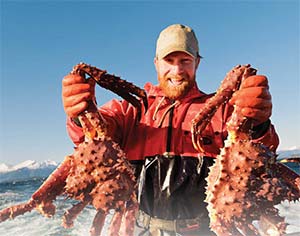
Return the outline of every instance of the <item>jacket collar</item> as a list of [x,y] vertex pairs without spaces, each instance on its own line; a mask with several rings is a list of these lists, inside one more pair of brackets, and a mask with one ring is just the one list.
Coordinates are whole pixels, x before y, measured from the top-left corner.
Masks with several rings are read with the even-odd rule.
[[[171,110],[171,109],[180,105],[181,104],[185,104],[190,103],[193,99],[198,98],[199,98],[205,95],[205,94],[198,89],[197,84],[195,84],[185,96],[180,99],[176,100],[175,102],[165,97],[165,95],[161,89],[156,85],[150,84],[152,83],[146,83],[144,87],[147,93],[149,99],[150,98],[156,100],[157,98],[157,102],[155,106],[154,105],[154,110],[152,118],[153,120],[157,120],[158,118],[158,127],[161,127],[166,116]],[[164,110],[162,114],[158,116],[158,112],[162,109]]]

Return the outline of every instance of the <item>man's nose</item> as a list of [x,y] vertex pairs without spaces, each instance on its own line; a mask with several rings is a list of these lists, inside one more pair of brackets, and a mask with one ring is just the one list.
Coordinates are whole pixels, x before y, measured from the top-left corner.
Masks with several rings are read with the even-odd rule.
[[183,67],[181,63],[177,63],[173,65],[172,68],[172,72],[175,74],[181,74],[183,71]]

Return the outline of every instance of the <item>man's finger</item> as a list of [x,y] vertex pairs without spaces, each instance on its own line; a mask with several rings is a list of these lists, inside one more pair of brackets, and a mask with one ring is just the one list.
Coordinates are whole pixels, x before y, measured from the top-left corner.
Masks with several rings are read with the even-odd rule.
[[259,121],[259,123],[262,123],[268,120],[271,115],[271,109],[263,109],[265,110],[250,108],[243,108],[242,110],[242,114],[246,117],[251,118],[255,120]]
[[89,92],[86,92],[72,96],[65,97],[63,101],[64,102],[64,106],[67,107],[73,106],[84,101],[86,101],[90,99],[91,99],[91,93]]
[[89,92],[90,90],[91,85],[87,83],[82,83],[78,84],[73,84],[63,87],[62,95],[65,97],[66,97],[78,94],[80,93]]
[[63,86],[67,86],[73,84],[79,83],[83,83],[85,82],[85,78],[77,74],[69,74],[67,75],[63,78],[62,83]]
[[87,108],[88,104],[86,101],[82,101],[84,102],[79,103],[74,106],[69,107],[65,107],[65,111],[68,116],[72,118],[76,117]]
[[271,95],[267,87],[250,87],[249,88],[245,88],[241,90],[236,91],[233,95],[230,101],[230,104],[234,104],[237,100],[250,100],[256,98],[260,98],[268,100],[271,100]]
[[272,107],[272,103],[271,101],[267,99],[257,98],[252,98],[254,99],[248,98],[250,99],[242,99],[236,100],[234,104],[241,107],[245,107],[254,108],[263,109],[270,108]]
[[241,88],[258,87],[264,87],[269,88],[268,84],[268,80],[266,76],[260,75],[253,75],[255,76],[250,76],[244,80],[242,82],[240,88],[243,89]]

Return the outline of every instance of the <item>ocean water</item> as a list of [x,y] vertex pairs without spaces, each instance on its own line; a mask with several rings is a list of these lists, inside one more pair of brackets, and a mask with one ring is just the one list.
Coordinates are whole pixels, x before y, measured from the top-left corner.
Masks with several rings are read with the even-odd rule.
[[[65,210],[69,209],[75,201],[62,197],[58,197],[55,203],[56,207],[57,207],[55,216],[51,218],[47,218],[38,213],[36,210],[17,217],[13,220],[8,220],[0,224],[0,235],[3,236],[82,236],[89,235],[89,230],[96,211],[90,206],[86,207],[80,215],[77,218],[74,223],[74,228],[66,229],[61,226],[61,220]],[[2,183],[0,183],[0,209],[16,204],[27,201],[35,190],[41,185],[44,179],[40,178],[32,178],[24,181],[13,181]],[[280,215],[285,216],[287,223],[291,224],[287,227],[287,233],[294,233],[291,235],[300,235],[300,202],[292,203],[286,201],[277,206],[280,211]],[[103,235],[104,235],[108,227],[111,217],[111,215],[107,217]],[[294,234],[295,232],[299,232],[299,234]]]
[[[67,229],[61,226],[63,213],[75,203],[73,200],[63,198],[59,196],[55,202],[56,208],[56,214],[51,218],[44,217],[35,210],[17,217],[13,220],[8,220],[0,224],[0,235],[3,236],[82,236],[89,235],[89,231],[95,214],[97,214],[93,207],[87,206],[78,217],[74,223],[74,227]],[[5,183],[0,183],[0,209],[2,209],[9,206],[27,201],[35,190],[41,185],[44,179],[34,179],[36,178],[30,180]],[[104,233],[107,230],[110,218],[108,215],[104,229]]]

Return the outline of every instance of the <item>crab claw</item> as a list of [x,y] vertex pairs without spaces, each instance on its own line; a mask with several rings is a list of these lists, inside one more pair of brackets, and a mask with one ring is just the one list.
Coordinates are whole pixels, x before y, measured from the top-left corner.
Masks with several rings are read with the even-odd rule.
[[99,69],[96,67],[83,63],[78,63],[73,69],[72,73],[84,73],[88,75],[95,80],[97,84],[104,88],[109,90],[117,94],[126,100],[134,106],[137,110],[137,118],[138,122],[141,119],[142,107],[140,102],[138,98],[142,99],[144,106],[145,112],[147,111],[148,107],[147,97],[146,92],[142,89],[125,80],[124,80],[117,76],[109,74],[104,70]]
[[241,83],[243,79],[252,75],[256,74],[256,69],[252,68],[250,64],[240,65],[235,66],[232,70],[227,73],[225,77],[215,95],[208,100],[205,106],[195,117],[192,121],[191,134],[192,132],[192,140],[194,148],[200,152],[200,153],[204,151],[203,146],[203,139],[201,135],[202,133],[210,122],[215,113],[219,107],[223,104],[227,103],[230,99],[235,91],[238,90]]

